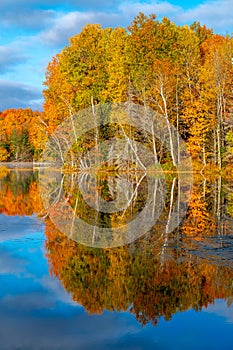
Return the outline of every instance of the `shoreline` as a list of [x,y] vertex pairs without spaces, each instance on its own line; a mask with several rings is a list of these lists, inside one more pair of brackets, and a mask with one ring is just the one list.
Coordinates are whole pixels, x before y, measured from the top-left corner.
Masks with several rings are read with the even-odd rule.
[[26,162],[0,162],[0,167],[5,167],[11,169],[15,169],[19,170],[21,169],[25,170],[29,169],[32,170],[41,165],[46,165],[46,163],[36,162],[30,161],[32,162],[27,161],[29,162],[24,161]]
[[0,167],[2,166],[13,169],[24,168],[28,168],[33,169],[33,162],[0,162]]

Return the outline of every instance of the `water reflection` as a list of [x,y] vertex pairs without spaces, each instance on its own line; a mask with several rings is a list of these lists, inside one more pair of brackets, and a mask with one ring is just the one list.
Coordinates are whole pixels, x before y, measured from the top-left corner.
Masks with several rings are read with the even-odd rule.
[[[6,215],[31,215],[35,213],[40,217],[44,217],[47,257],[52,275],[59,279],[74,301],[84,306],[90,314],[101,313],[105,310],[129,310],[143,326],[149,322],[156,324],[162,316],[168,321],[177,312],[190,309],[201,310],[203,306],[213,303],[215,299],[225,299],[229,306],[233,300],[233,252],[232,245],[233,233],[232,216],[233,208],[232,196],[233,190],[231,182],[220,178],[206,179],[201,176],[195,177],[192,195],[188,211],[180,226],[172,232],[167,231],[169,216],[179,192],[177,179],[172,176],[166,178],[167,192],[162,210],[157,222],[149,232],[128,245],[112,248],[92,248],[79,244],[60,232],[50,219],[42,203],[36,174],[32,172],[18,172],[12,171],[2,178],[0,184],[0,211]],[[123,221],[127,222],[137,215],[147,198],[147,182],[142,180],[136,196],[129,209],[121,208],[121,214],[112,213],[96,214],[96,210],[90,204],[92,200],[91,194],[89,205],[85,204],[82,194],[83,188],[79,188],[80,182],[68,176],[62,178],[61,188],[75,216],[80,216],[87,222],[98,222],[113,227]],[[99,195],[105,202],[116,198],[117,179],[106,175],[98,178],[97,183]],[[122,191],[119,196],[125,194],[127,199],[131,197],[135,187],[127,186],[128,192]],[[81,184],[91,189],[92,182],[84,184],[82,179]],[[55,190],[52,199],[56,200],[58,194]],[[66,212],[52,214],[61,215],[65,218]],[[125,183],[121,179],[121,187]]]
[[79,245],[69,240],[58,232],[51,222],[46,227],[48,258],[52,273],[62,281],[63,285],[75,301],[82,304],[89,313],[100,313],[106,310],[130,310],[143,325],[150,321],[155,324],[161,316],[168,320],[175,313],[193,308],[198,311],[204,306],[214,302],[214,298],[225,298],[230,304],[232,300],[232,281],[233,273],[231,263],[219,265],[217,255],[212,260],[208,255],[200,257],[192,253],[192,245],[189,250],[186,241],[186,249],[177,239],[177,231],[173,236],[171,241],[167,244],[165,253],[163,241],[154,241],[152,232],[151,237],[128,246],[111,249],[96,249]]
[[30,216],[34,213],[40,213],[43,207],[38,189],[37,180],[37,174],[32,171],[7,171],[3,172],[3,169],[0,173],[0,214],[4,213],[3,214],[11,216],[20,215]]
[[128,174],[118,174],[114,175],[104,174],[99,175],[88,173],[82,173],[74,176],[70,175],[62,175],[57,172],[49,172],[40,177],[40,186],[44,205],[51,219],[59,230],[77,242],[90,246],[97,247],[108,247],[121,246],[125,244],[130,243],[150,230],[161,214],[164,204],[164,182],[162,177],[146,177],[144,173]]

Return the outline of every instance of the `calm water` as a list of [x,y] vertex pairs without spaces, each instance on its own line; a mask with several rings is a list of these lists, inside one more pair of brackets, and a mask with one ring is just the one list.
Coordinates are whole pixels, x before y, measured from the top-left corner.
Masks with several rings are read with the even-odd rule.
[[[131,179],[134,186],[128,187],[126,179],[113,179],[108,176],[103,176],[93,183],[91,178],[66,176],[56,184],[50,179],[38,179],[38,173],[30,171],[2,171],[0,183],[0,335],[0,349],[135,349],[233,349],[233,182],[216,177],[211,179],[195,176],[188,210],[180,225],[171,232],[171,214],[176,200],[179,196],[179,181],[173,178],[159,179],[154,182],[157,190],[156,206],[159,200],[163,204],[156,207],[160,214],[155,225],[145,235],[140,235],[130,243],[109,248],[95,248],[102,241],[92,234],[92,247],[79,243],[85,240],[85,232],[77,232],[79,226],[74,219],[78,217],[93,227],[109,227],[111,232],[104,243],[116,242],[114,235],[116,227],[123,226],[138,217],[147,200],[147,179]],[[101,206],[101,200],[96,201],[92,190],[93,186],[98,188],[99,198],[104,199],[103,203],[114,201],[118,195],[117,205],[122,202],[120,193],[125,194],[129,207],[120,209],[120,215],[113,212],[97,213],[96,203]],[[163,180],[166,188],[161,199],[159,195]],[[62,206],[58,205],[62,192]],[[180,201],[179,213],[183,215]]]

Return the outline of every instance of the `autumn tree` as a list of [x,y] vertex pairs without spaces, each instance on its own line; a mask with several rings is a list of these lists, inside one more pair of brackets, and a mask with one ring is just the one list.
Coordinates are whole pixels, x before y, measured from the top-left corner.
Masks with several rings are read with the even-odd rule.
[[0,139],[1,155],[2,161],[19,161],[32,160],[37,154],[37,157],[41,153],[45,143],[46,139],[46,129],[44,125],[41,125],[40,121],[42,113],[37,111],[33,112],[31,109],[27,108],[28,109],[10,109],[3,111],[0,115],[0,122],[1,132]]
[[[108,102],[123,102],[128,101],[151,108],[164,117],[167,123],[170,144],[169,148],[170,152],[165,152],[166,162],[170,161],[176,166],[180,159],[179,140],[172,135],[170,127],[171,124],[185,140],[189,151],[194,159],[201,168],[210,162],[215,162],[220,169],[224,156],[226,162],[229,157],[225,155],[227,143],[226,136],[232,129],[231,115],[233,106],[232,85],[232,37],[213,34],[212,30],[195,22],[189,26],[178,26],[166,18],[159,20],[153,14],[147,17],[143,13],[139,13],[128,27],[128,31],[123,28],[109,28],[103,29],[99,24],[85,26],[80,33],[70,39],[70,44],[54,57],[47,67],[44,95],[45,99],[43,120],[50,135],[64,119],[87,107]],[[164,150],[152,129],[152,134],[141,136],[149,139],[155,155],[155,162],[162,159]],[[124,131],[127,137],[131,135],[133,139],[135,135],[131,128],[124,126]],[[106,126],[104,135],[112,134]]]
[[214,150],[213,156],[219,168],[222,168],[222,160],[225,147],[226,125],[229,119],[229,113],[232,103],[232,78],[233,70],[232,61],[233,51],[232,40],[229,36],[224,37],[219,35],[213,35],[212,37],[203,42],[202,47],[205,54],[205,59],[203,69],[204,77],[202,76],[200,80],[203,88],[209,95],[208,102],[209,115],[212,115],[212,123],[213,129],[212,136],[213,141],[212,146]]

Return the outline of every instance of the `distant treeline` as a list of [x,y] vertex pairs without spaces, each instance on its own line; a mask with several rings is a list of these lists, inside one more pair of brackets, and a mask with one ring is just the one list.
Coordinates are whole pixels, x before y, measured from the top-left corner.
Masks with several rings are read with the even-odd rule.
[[44,143],[47,137],[47,132],[43,122],[43,113],[39,112],[34,112],[30,108],[26,109],[9,109],[0,113],[0,162],[11,161],[30,161],[37,158],[41,153],[44,146]]

